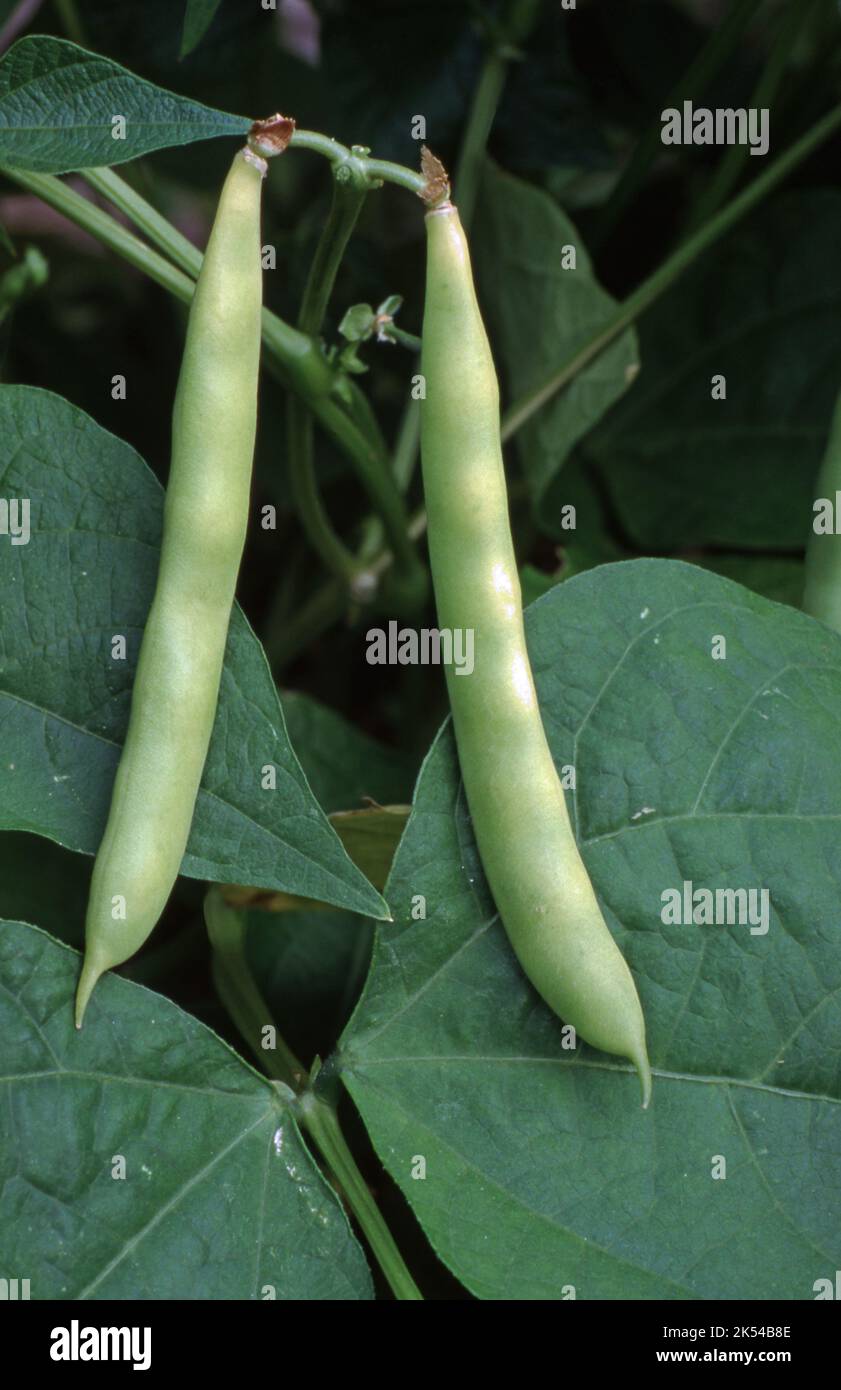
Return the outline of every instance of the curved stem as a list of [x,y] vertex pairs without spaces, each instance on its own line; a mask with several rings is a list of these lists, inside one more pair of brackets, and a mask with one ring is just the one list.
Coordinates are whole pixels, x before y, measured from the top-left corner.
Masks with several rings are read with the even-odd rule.
[[602,328],[570,355],[563,364],[542,383],[513,404],[504,414],[502,436],[504,441],[510,437],[626,328],[644,313],[699,256],[749,212],[795,167],[841,125],[841,104],[818,122],[725,208],[676,249],[669,259],[626,299]]
[[386,180],[422,197],[427,181],[421,173],[390,161],[370,158],[367,149],[360,147],[349,148],[332,138],[317,132],[295,129],[288,146],[312,151],[324,156],[334,165],[353,164],[369,182],[369,187]]

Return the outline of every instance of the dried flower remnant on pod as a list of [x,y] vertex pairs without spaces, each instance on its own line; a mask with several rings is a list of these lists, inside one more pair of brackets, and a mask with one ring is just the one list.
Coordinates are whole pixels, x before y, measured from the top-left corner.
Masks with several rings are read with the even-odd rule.
[[270,158],[283,153],[290,143],[296,127],[294,118],[277,113],[272,116],[262,120],[255,121],[251,126],[248,137],[248,145],[255,152],[264,157]]

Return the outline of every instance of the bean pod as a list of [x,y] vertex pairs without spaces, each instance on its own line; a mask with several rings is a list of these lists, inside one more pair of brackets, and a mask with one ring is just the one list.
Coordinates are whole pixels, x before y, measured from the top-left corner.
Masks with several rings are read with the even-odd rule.
[[632,975],[605,922],[577,847],[561,786],[542,725],[525,641],[519,580],[511,536],[500,437],[498,388],[492,357],[474,291],[468,247],[456,207],[446,204],[427,214],[427,276],[422,355],[425,397],[421,407],[421,447],[430,557],[440,628],[474,629],[475,665],[469,676],[447,667],[448,688],[462,776],[483,866],[509,940],[528,978],[553,1010],[595,1048],[630,1059],[641,1079],[644,1106],[648,1104],[651,1082],[643,1016]]
[[94,865],[85,929],[85,956],[76,999],[76,1027],[80,1027],[94,986],[102,973],[133,956],[154,929],[172,889],[185,851],[214,721],[229,623],[247,524],[256,423],[262,296],[260,209],[265,162],[249,151],[238,151],[224,185],[191,307],[173,414],[171,466],[165,502],[162,545],[155,593],[141,643],[127,733],[116,776],[106,828]]

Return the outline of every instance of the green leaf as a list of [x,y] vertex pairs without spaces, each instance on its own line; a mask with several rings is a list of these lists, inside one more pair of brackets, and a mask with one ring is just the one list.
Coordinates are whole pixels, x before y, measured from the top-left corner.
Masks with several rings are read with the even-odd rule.
[[226,135],[243,135],[249,130],[250,120],[196,103],[143,80],[116,63],[61,39],[30,35],[17,41],[0,62],[0,165],[55,174],[95,166],[119,164],[158,149]]
[[[637,1080],[626,1063],[588,1048],[564,1049],[561,1026],[524,979],[490,901],[473,840],[449,726],[444,727],[427,760],[386,892],[396,921],[378,934],[371,979],[341,1045],[339,1065],[382,1159],[402,1189],[440,1256],[474,1293],[486,1298],[560,1299],[570,1284],[586,1299],[813,1299],[813,1283],[841,1268],[841,639],[819,623],[690,565],[646,559],[598,568],[550,590],[525,616],[544,724],[558,765],[575,765],[574,826],[609,925],[634,972],[644,1009],[655,1079],[651,1110],[640,1110]],[[748,925],[664,925],[661,894],[689,880],[698,888],[768,888],[770,899],[768,934],[752,934]],[[711,658],[715,637],[726,637],[726,660]],[[726,1178],[713,1177],[718,1155],[726,1160]],[[418,1179],[416,1155],[426,1158],[426,1177]]]
[[367,304],[356,304],[348,308],[339,324],[338,331],[348,342],[357,343],[369,339],[373,331],[375,316],[372,307]]
[[[163,492],[137,453],[58,396],[33,387],[0,387],[0,473],[5,497],[29,500],[31,537],[25,545],[0,536],[0,585],[4,607],[0,672],[0,828],[33,831],[75,850],[93,854],[101,838],[129,708],[134,668],[157,573]],[[279,889],[378,917],[385,911],[383,900],[351,862],[312,794],[288,740],[278,697],[262,650],[241,611],[234,606],[215,725],[182,872],[193,877]],[[110,649],[115,633],[127,638],[128,659],[114,661]],[[263,766],[276,768],[276,791],[261,790]]]
[[3,1039],[4,1136],[0,1152],[0,1225],[4,1267],[27,1272],[33,1299],[144,1299],[260,1300],[272,1295],[281,1300],[366,1300],[374,1297],[367,1265],[338,1201],[305,1147],[288,1101],[292,1093],[261,1078],[209,1030],[167,1000],[110,973],[101,981],[80,1034],[73,1026],[71,1002],[79,967],[79,955],[35,928],[4,921],[0,926],[0,1034]]
[[[553,363],[559,363],[589,339],[613,315],[617,304],[597,283],[581,235],[548,195],[488,163],[483,177],[473,243],[482,307],[486,313],[498,366],[506,382],[508,399],[515,400],[544,380]],[[540,513],[540,500],[572,448],[626,389],[638,366],[635,333],[629,329],[516,433],[517,446],[541,523],[553,535],[551,519]],[[564,268],[565,248],[575,248],[575,268]]]
[[179,56],[182,58],[188,55],[199,43],[208,29],[219,7],[220,0],[186,0],[186,6],[182,39]]
[[[822,454],[841,377],[841,270],[837,250],[841,234],[841,193],[829,190],[793,193],[769,205],[666,294],[641,321],[643,371],[636,385],[585,445],[629,534],[640,547],[672,550],[680,546],[711,544],[737,549],[789,549],[803,546],[811,525],[812,486]],[[712,399],[712,376],[726,377],[726,400]]]

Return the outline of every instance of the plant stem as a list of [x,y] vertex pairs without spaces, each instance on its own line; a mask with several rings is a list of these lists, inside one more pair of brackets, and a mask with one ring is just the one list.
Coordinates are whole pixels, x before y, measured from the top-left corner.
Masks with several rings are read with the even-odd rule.
[[383,181],[391,182],[421,196],[425,190],[426,182],[422,174],[393,162],[370,158],[367,149],[357,146],[350,149],[339,142],[318,132],[296,129],[291,137],[289,148],[307,149],[325,156],[333,165],[355,165],[360,174],[368,180],[371,187]]
[[[333,528],[320,495],[314,465],[312,416],[304,403],[289,392],[287,399],[287,444],[289,477],[296,509],[308,539],[329,570],[349,588],[354,588],[361,564],[341,540]],[[334,176],[331,208],[317,245],[305,287],[298,319],[298,328],[309,337],[318,336],[346,247],[366,197],[367,182],[351,178],[340,180]],[[336,171],[346,170],[347,166],[335,166]]]
[[247,914],[226,904],[219,887],[212,887],[204,898],[204,916],[212,951],[212,974],[222,1003],[263,1070],[298,1094],[309,1081],[307,1070],[276,1031],[274,1048],[265,1048],[262,1044],[265,1028],[271,1024],[271,1013],[254,981],[245,956]]
[[646,311],[696,259],[759,203],[794,168],[841,125],[841,104],[819,121],[727,206],[674,251],[670,258],[626,299],[601,329],[572,353],[560,367],[539,386],[525,395],[508,409],[503,418],[502,438],[506,441],[537,411],[550,400],[623,331]]
[[[537,411],[564,387],[662,294],[696,258],[766,196],[795,167],[841,125],[841,106],[837,106],[819,121],[724,210],[674,253],[672,257],[628,298],[602,328],[570,355],[562,365],[543,385],[514,403],[504,415],[502,423],[502,439],[507,441]],[[313,631],[324,631],[335,618],[331,591],[327,587],[314,595],[305,610]],[[284,648],[275,655],[279,665],[291,660],[302,643],[294,640],[298,635],[290,632]],[[421,510],[411,519],[409,531],[415,538],[424,532],[424,516]],[[372,559],[372,568],[378,571],[390,563],[389,552],[384,551]]]
[[345,589],[352,589],[357,581],[357,576],[361,566],[352,551],[346,547],[334,530],[323,504],[315,473],[313,453],[313,418],[306,404],[294,393],[288,392],[286,406],[286,433],[288,473],[295,509],[310,543],[331,573],[339,579]]
[[290,1088],[296,1098],[291,1107],[298,1121],[314,1140],[340,1193],[356,1218],[397,1300],[422,1299],[344,1138],[334,1109],[311,1091],[308,1071],[275,1029],[274,1049],[262,1047],[263,1031],[270,1022],[270,1012],[250,972],[245,953],[247,914],[226,904],[219,887],[213,887],[205,897],[204,914],[212,950],[213,977],[223,1005],[264,1070]]
[[86,42],[85,32],[80,20],[74,0],[55,0],[55,5],[59,15],[60,21],[69,39],[76,44],[84,46]]
[[320,334],[326,311],[346,248],[362,208],[367,192],[366,184],[351,179],[339,180],[334,172],[331,208],[314,255],[303,294],[298,321],[299,330],[309,335]]
[[[760,110],[771,106],[792,51],[796,37],[804,22],[804,14],[809,20],[816,0],[807,0],[804,6],[800,0],[790,0],[789,8],[781,17],[775,42],[772,47],[765,67],[750,98],[749,108]],[[708,181],[687,222],[686,235],[690,236],[698,227],[711,218],[726,199],[738,181],[748,157],[748,147],[744,144],[735,144],[729,147]]]
[[88,185],[120,211],[160,250],[193,279],[197,279],[203,259],[200,251],[125,180],[108,167],[85,168],[81,174]]
[[[701,50],[664,99],[663,108],[679,106],[686,99],[702,94],[732,52],[761,0],[736,0],[722,21],[713,29]],[[591,249],[595,252],[602,247],[618,221],[621,214],[641,186],[649,167],[661,145],[662,126],[659,115],[640,139],[602,211]]]
[[8,178],[39,197],[45,202],[184,302],[189,304],[194,290],[193,281],[98,207],[55,176],[4,167],[1,172]]
[[317,1145],[347,1200],[397,1300],[421,1301],[423,1296],[412,1279],[394,1240],[342,1134],[335,1111],[311,1092],[299,1096],[298,1111],[301,1122]]
[[505,82],[511,59],[516,56],[514,46],[524,41],[533,26],[540,9],[540,0],[510,0],[498,29],[493,30],[495,40],[488,47],[462,138],[453,181],[453,194],[463,226],[468,230],[474,211],[479,187],[481,168],[488,140]]

